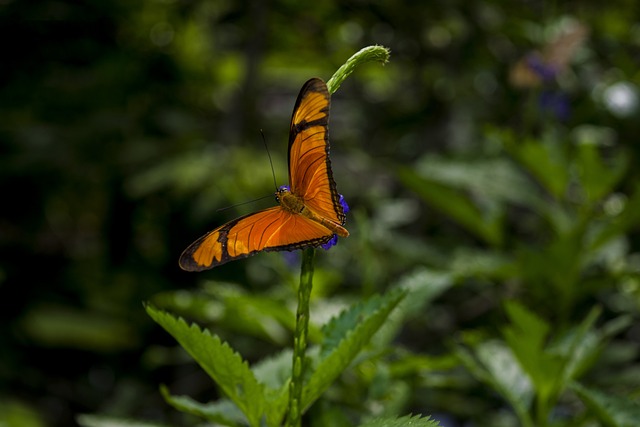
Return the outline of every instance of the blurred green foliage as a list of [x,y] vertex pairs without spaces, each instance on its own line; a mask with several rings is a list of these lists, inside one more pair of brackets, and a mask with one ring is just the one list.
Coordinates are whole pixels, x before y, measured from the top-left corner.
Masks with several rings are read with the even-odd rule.
[[[352,207],[347,224],[351,236],[317,259],[310,340],[321,340],[320,326],[353,302],[402,284],[418,293],[374,339],[388,340],[387,352],[363,355],[312,408],[306,423],[344,425],[358,417],[430,413],[444,425],[512,426],[527,418],[556,425],[627,425],[636,413],[639,378],[637,321],[640,292],[640,191],[638,130],[640,26],[635,3],[625,0],[572,3],[482,1],[478,2],[324,2],[199,0],[85,0],[77,2],[0,0],[0,30],[6,58],[0,71],[0,184],[4,198],[0,212],[0,288],[4,292],[0,333],[0,424],[73,426],[79,413],[94,413],[184,426],[198,422],[166,404],[157,386],[206,402],[220,397],[209,378],[147,316],[141,304],[146,300],[208,326],[253,363],[290,345],[298,267],[280,253],[266,253],[198,275],[180,272],[176,261],[183,248],[206,230],[271,202],[216,211],[273,192],[271,173],[259,132],[264,130],[280,185],[286,182],[286,143],[291,108],[301,84],[313,75],[327,79],[349,56],[365,45],[382,44],[392,49],[391,63],[360,68],[333,97],[331,120],[332,164],[338,188]],[[573,360],[579,356],[560,343],[582,333],[600,343],[589,364],[549,391],[543,376],[523,360],[516,344],[526,345],[538,325],[537,358]],[[512,377],[533,380],[521,396],[501,392],[506,380],[485,364],[495,355],[510,364]],[[562,35],[582,24],[589,33],[575,48],[560,50]],[[543,78],[526,58],[538,50],[552,76]],[[537,78],[516,84],[512,75],[520,62]],[[530,396],[546,396],[544,402],[528,405]],[[504,308],[506,299],[518,301],[518,308]]]

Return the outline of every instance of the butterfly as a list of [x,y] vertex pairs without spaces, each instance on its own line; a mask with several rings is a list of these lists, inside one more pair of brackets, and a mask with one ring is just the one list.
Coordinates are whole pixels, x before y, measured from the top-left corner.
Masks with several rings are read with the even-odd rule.
[[212,268],[233,260],[247,257],[262,251],[285,251],[321,246],[327,247],[335,243],[337,236],[347,237],[350,233],[344,228],[348,207],[338,192],[333,178],[329,156],[328,128],[330,97],[326,84],[320,78],[312,78],[303,85],[295,104],[290,125],[288,158],[289,170],[289,185],[279,187],[275,194],[278,205],[233,220],[205,234],[185,249],[180,257],[179,264],[184,271],[200,271]]

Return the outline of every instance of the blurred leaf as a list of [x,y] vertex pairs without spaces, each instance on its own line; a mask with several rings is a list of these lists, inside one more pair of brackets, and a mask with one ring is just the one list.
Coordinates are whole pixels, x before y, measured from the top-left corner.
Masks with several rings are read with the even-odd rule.
[[474,355],[460,345],[455,348],[455,352],[459,359],[472,374],[477,379],[490,386],[508,402],[517,414],[523,426],[530,427],[534,425],[528,413],[532,403],[535,392],[530,379],[523,370],[513,353],[507,346],[496,341],[490,341],[474,345]]
[[532,294],[540,293],[544,295],[552,291],[557,301],[552,307],[560,314],[570,309],[575,300],[576,294],[580,289],[577,285],[584,266],[584,259],[585,255],[582,231],[574,229],[562,234],[557,235],[545,244],[541,246],[527,246],[520,247],[517,253],[517,266],[529,289]]
[[597,145],[589,143],[583,143],[578,145],[577,165],[578,169],[580,183],[583,188],[588,205],[598,202],[614,189],[626,172],[629,163],[628,158],[623,152],[617,151],[612,159],[609,159],[610,166],[606,165]]
[[546,353],[545,346],[547,336],[550,330],[550,325],[528,310],[521,305],[513,301],[509,301],[504,305],[512,325],[503,328],[503,334],[507,343],[516,357],[523,371],[527,373],[533,382],[538,398],[544,402],[551,401],[563,385],[561,381],[563,376],[564,360],[560,355]]
[[588,388],[577,383],[573,383],[571,387],[594,415],[604,425],[608,427],[633,427],[637,426],[640,419],[640,404],[627,398],[610,394],[596,389]]
[[214,153],[209,150],[207,151],[191,152],[175,158],[170,158],[163,162],[154,165],[133,175],[126,184],[127,191],[134,197],[142,197],[174,186],[180,193],[193,192],[202,187],[212,179],[211,172],[212,168],[229,161],[227,157],[229,153],[225,151]]
[[353,423],[337,405],[333,405],[328,402],[321,400],[318,404],[313,406],[311,410],[311,416],[308,417],[312,427],[324,427],[328,426],[337,427],[352,427]]
[[396,287],[407,292],[407,298],[404,298],[399,304],[398,311],[405,318],[424,312],[428,304],[442,294],[453,285],[453,278],[450,274],[423,267],[418,267],[399,278],[395,284]]
[[418,267],[399,278],[392,288],[405,290],[407,297],[402,299],[396,308],[390,315],[373,339],[377,345],[382,346],[390,345],[408,319],[417,317],[426,312],[429,304],[448,289],[454,285],[453,278],[451,274],[422,267]]
[[448,266],[455,279],[486,277],[492,279],[502,279],[515,276],[519,274],[517,266],[511,257],[503,253],[497,251],[483,250],[478,250],[463,247],[455,251]]
[[620,208],[616,208],[616,211],[611,213],[610,221],[594,233],[595,235],[591,242],[591,248],[595,249],[618,237],[627,233],[640,222],[640,186],[636,183],[633,187],[633,192],[628,198],[622,197],[617,203],[621,204]]
[[204,404],[195,401],[187,396],[175,396],[171,394],[166,386],[161,386],[160,390],[166,402],[181,412],[188,413],[207,420],[213,422],[228,426],[235,426],[246,425],[247,420],[243,413],[239,410],[237,406],[229,400],[223,399],[217,402]]
[[22,326],[30,338],[46,346],[65,347],[103,351],[119,351],[123,349],[134,347],[138,341],[135,328],[123,320],[111,316],[59,306],[49,305],[41,305],[30,310],[22,320]]
[[601,335],[592,330],[594,325],[601,312],[600,307],[594,307],[581,323],[571,330],[555,345],[549,346],[548,351],[551,353],[561,354],[566,360],[562,375],[562,382],[565,387],[571,380],[575,379],[586,370],[595,359],[603,344]]
[[558,200],[562,199],[568,186],[570,177],[566,159],[565,159],[558,141],[548,140],[539,141],[526,137],[522,139],[517,139],[511,132],[502,132],[501,135],[505,148],[533,175],[548,192]]
[[[448,353],[438,356],[433,356],[422,354],[404,354],[399,348],[397,358],[388,363],[390,373],[395,377],[401,377],[406,376],[413,377],[417,375],[421,376],[432,371],[446,371],[456,368],[459,364],[459,359],[456,354]],[[432,379],[438,381],[437,376]],[[426,378],[427,383],[430,379]]]
[[[238,295],[234,297],[229,296],[224,298],[224,316],[227,320],[227,324],[234,324],[234,328],[247,334],[255,336],[263,337],[277,343],[285,344],[290,337],[295,324],[295,314],[284,306],[282,301],[276,300],[265,295],[260,296],[248,295]],[[317,338],[317,334],[311,337],[311,339]]]
[[413,416],[411,415],[397,418],[387,417],[374,419],[363,424],[360,424],[360,427],[403,427],[407,426],[424,427],[439,427],[440,425],[437,421],[432,419],[429,417],[424,418],[420,415]]
[[433,154],[422,158],[416,163],[415,170],[423,178],[436,181],[447,186],[468,192],[478,199],[480,204],[503,203],[509,203],[531,207],[538,206],[543,203],[530,179],[508,159],[499,157],[468,160],[446,159]]
[[25,403],[11,398],[2,397],[0,400],[0,426],[7,427],[19,426],[22,427],[45,427],[45,423],[41,418],[36,408]]
[[77,416],[77,421],[80,426],[85,427],[166,427],[169,425],[160,423],[143,421],[131,419],[112,417],[103,415],[83,414]]
[[288,393],[288,388],[286,387],[290,379],[292,358],[292,349],[286,349],[273,356],[265,358],[253,365],[252,369],[258,381],[274,390],[283,390]]
[[496,212],[484,212],[473,203],[468,196],[458,190],[434,180],[423,177],[412,169],[407,167],[400,167],[395,171],[403,184],[414,191],[429,204],[450,217],[475,235],[493,245],[499,245],[502,241],[501,216]]

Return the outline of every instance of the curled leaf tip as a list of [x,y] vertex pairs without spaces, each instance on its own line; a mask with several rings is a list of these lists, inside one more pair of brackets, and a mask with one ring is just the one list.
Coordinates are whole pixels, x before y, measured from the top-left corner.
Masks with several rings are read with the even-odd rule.
[[354,70],[357,66],[369,62],[379,62],[384,65],[390,59],[390,51],[388,48],[378,45],[373,45],[364,48],[354,54],[337,70],[327,83],[327,86],[330,93],[334,93],[339,88],[341,84]]

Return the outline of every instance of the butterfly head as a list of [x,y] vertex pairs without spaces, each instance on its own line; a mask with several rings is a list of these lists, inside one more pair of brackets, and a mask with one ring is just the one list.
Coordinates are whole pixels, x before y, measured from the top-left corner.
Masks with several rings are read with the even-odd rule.
[[276,202],[280,203],[282,199],[283,195],[284,195],[291,192],[290,187],[287,185],[283,185],[279,187],[278,188],[275,194],[275,196]]

